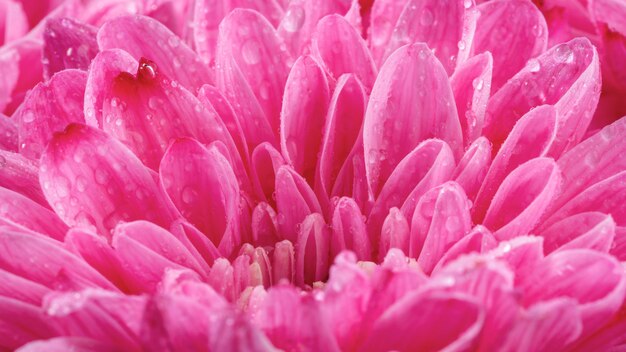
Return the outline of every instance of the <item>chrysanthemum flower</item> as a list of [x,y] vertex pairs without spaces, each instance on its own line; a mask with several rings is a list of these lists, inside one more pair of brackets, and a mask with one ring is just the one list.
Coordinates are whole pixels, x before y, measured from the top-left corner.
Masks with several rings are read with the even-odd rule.
[[626,21],[626,2],[619,0],[534,1],[526,0],[119,0],[0,0],[0,350],[30,351],[620,351],[626,347],[626,119]]

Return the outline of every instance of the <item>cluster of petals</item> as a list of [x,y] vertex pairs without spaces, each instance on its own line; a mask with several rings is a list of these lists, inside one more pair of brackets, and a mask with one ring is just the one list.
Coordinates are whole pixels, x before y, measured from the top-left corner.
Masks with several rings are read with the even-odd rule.
[[616,351],[626,349],[626,116],[626,0],[0,0],[0,351],[567,351]]

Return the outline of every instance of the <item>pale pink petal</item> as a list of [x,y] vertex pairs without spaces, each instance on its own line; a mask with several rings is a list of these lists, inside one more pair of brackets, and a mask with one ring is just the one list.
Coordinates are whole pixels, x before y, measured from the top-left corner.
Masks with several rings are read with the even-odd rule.
[[367,36],[371,52],[376,64],[380,66],[384,54],[397,22],[407,2],[408,1],[386,0],[375,0],[372,6],[370,16],[370,25]]
[[22,4],[18,1],[10,0],[2,0],[0,3],[0,45],[4,45],[24,35],[28,32],[29,26]]
[[18,151],[18,130],[17,125],[14,120],[13,120],[1,113],[0,114],[0,149],[5,151],[16,152]]
[[45,339],[53,337],[59,334],[58,327],[54,323],[49,320],[40,307],[9,298],[4,297],[0,297],[0,348],[9,351],[13,351],[28,342],[39,339]]
[[77,21],[70,18],[52,18],[46,21],[45,27],[43,35],[44,39],[43,55],[44,71],[44,77],[49,78],[56,73],[65,69],[74,69],[87,70],[91,61],[98,52],[98,44],[96,40],[97,28]]
[[276,212],[268,203],[260,202],[253,210],[251,221],[252,235],[255,245],[262,246],[270,246],[277,242],[278,242],[277,233],[277,225]]
[[295,280],[295,251],[291,242],[284,240],[275,244],[272,261],[273,259],[273,279],[275,283],[280,283],[281,281],[294,282]]
[[81,291],[64,293],[56,292],[47,296],[44,305],[46,312],[55,322],[63,335],[90,338],[100,341],[105,341],[123,350],[138,350],[139,346],[138,336],[142,314],[144,309],[146,298],[139,296],[129,296],[99,289],[88,289]]
[[162,185],[170,198],[184,217],[200,230],[205,233],[224,255],[228,256],[240,242],[239,224],[240,198],[238,182],[232,168],[226,158],[214,146],[206,148],[194,140],[188,139],[179,139],[169,147],[161,162],[159,170]]
[[76,352],[108,352],[115,351],[115,346],[112,345],[104,341],[80,337],[59,337],[43,341],[42,340],[31,342],[19,348],[17,351],[22,352],[65,352],[69,351]]
[[604,252],[608,252],[612,245],[615,235],[615,223],[610,215],[597,212],[587,212],[570,216],[552,225],[545,230],[538,234],[545,238],[544,244],[544,248],[547,253],[557,250],[584,248],[592,249]]
[[317,281],[325,281],[328,275],[328,271],[330,264],[330,232],[326,225],[323,217],[318,213],[313,213],[304,218],[301,224],[297,224],[298,232],[296,251],[296,284],[301,285],[307,284],[310,285]]
[[274,146],[269,143],[262,143],[257,146],[252,153],[251,162],[251,173],[253,176],[253,181],[257,197],[268,202],[271,205],[275,205],[276,195],[275,197],[274,191],[276,175],[280,167],[286,164],[280,152],[274,148]]
[[383,65],[373,88],[364,121],[364,136],[365,162],[369,186],[375,196],[379,194],[382,186],[398,163],[423,140],[435,137],[447,142],[459,159],[462,148],[462,135],[454,100],[445,70],[426,45],[419,43],[399,48]]
[[440,259],[432,271],[433,275],[443,268],[449,263],[464,255],[472,253],[484,253],[497,247],[497,241],[491,232],[481,225],[477,225],[467,234],[451,246]]
[[565,150],[570,148],[581,140],[592,118],[600,93],[600,71],[598,55],[592,44],[586,38],[577,38],[569,42],[558,45],[531,61],[493,95],[488,104],[483,134],[493,142],[496,150],[512,129],[516,121],[533,107],[545,104],[554,105],[557,111],[559,129],[549,155],[557,157]]
[[331,238],[330,242],[331,254],[331,258],[335,257],[343,250],[349,250],[355,253],[358,260],[371,260],[372,253],[371,246],[363,216],[358,206],[352,198],[343,197],[338,200],[333,213],[331,223]]
[[523,302],[528,305],[536,302],[545,301],[559,297],[570,297],[576,300],[580,308],[584,329],[583,335],[588,334],[607,322],[617,311],[621,307],[626,291],[626,280],[621,264],[611,256],[599,252],[583,249],[556,251],[546,258],[544,262],[537,266],[531,275],[523,281]]
[[342,174],[347,176],[343,179],[338,179],[342,169],[348,164],[352,164],[350,154],[357,148],[357,142],[362,145],[361,128],[365,111],[366,95],[360,82],[354,75],[348,74],[339,78],[331,99],[322,140],[318,171],[319,177],[316,181],[316,191],[320,197],[328,197],[338,195],[347,196],[352,195],[343,193],[339,194],[333,192],[337,186],[338,190],[346,190],[339,185],[353,186],[353,178],[348,178],[347,171]]
[[534,158],[546,156],[554,141],[557,131],[558,118],[555,108],[549,105],[543,105],[530,111],[517,121],[514,127],[495,156],[487,173],[483,179],[483,183],[476,197],[473,212],[475,219],[482,219],[494,195],[504,179],[514,170],[522,164]]
[[277,26],[283,14],[280,4],[275,0],[236,0],[232,1],[212,0],[202,0],[200,1],[195,1],[193,12],[193,42],[196,52],[207,62],[214,60],[217,45],[218,31],[218,27],[221,21],[235,8],[247,8],[257,11],[270,21],[272,25]]
[[193,51],[165,26],[158,21],[148,17],[140,16],[126,16],[113,19],[105,23],[98,32],[97,37],[99,48],[102,50],[118,48],[130,53],[135,60],[145,57],[156,63],[159,68],[167,76],[179,83],[195,94],[203,84],[212,82],[213,80],[207,67]]
[[0,217],[11,221],[34,231],[48,236],[57,240],[62,241],[67,231],[67,227],[56,214],[49,209],[20,194],[4,188],[0,187]]
[[[428,140],[421,143],[406,156],[397,166],[383,187],[370,213],[368,220],[368,227],[370,231],[370,236],[374,236],[378,233],[383,220],[391,207],[401,207],[404,217],[412,217],[413,211],[420,197],[428,190],[450,179],[454,168],[454,157],[448,145],[440,140]],[[377,237],[372,237],[372,245],[377,248],[378,242]]]
[[469,202],[460,185],[450,181],[425,193],[418,202],[411,220],[411,226],[409,252],[410,257],[417,258],[417,262],[425,273],[429,274],[448,249],[468,233],[471,228],[471,220],[469,210]]
[[234,285],[235,285],[233,267],[229,261],[223,258],[218,258],[213,264],[206,282],[211,285],[213,289],[226,299],[230,301],[236,300],[237,298]]
[[0,180],[0,186],[21,194],[42,205],[47,208],[50,207],[39,185],[39,171],[36,163],[26,158],[19,154],[0,150]]
[[307,55],[299,58],[294,65],[287,80],[281,115],[280,137],[282,153],[288,163],[312,185],[318,156],[329,102],[329,91],[326,77],[317,62]]
[[189,251],[197,260],[204,267],[203,261],[211,266],[216,259],[222,257],[222,255],[211,241],[207,238],[205,234],[201,232],[192,225],[183,220],[177,220],[171,226],[170,231]]
[[238,103],[234,107],[245,135],[250,151],[262,142],[266,141],[274,144],[277,140],[280,121],[281,105],[286,82],[289,72],[289,63],[291,59],[283,43],[272,26],[262,15],[255,11],[243,9],[234,9],[220,24],[216,62],[216,66],[221,68],[216,71],[216,85],[229,101]]
[[453,180],[463,187],[464,190],[470,200],[475,199],[480,187],[484,183],[485,177],[488,171],[492,161],[491,144],[487,138],[481,136],[472,143],[467,149],[463,157],[459,162],[454,171],[453,175]]
[[558,351],[562,350],[579,337],[582,331],[581,313],[573,300],[565,298],[559,298],[545,302],[541,302],[530,307],[517,318],[508,334],[506,339],[501,346],[502,350],[533,351]]
[[500,240],[510,239],[517,236],[526,234],[535,227],[539,220],[555,197],[560,187],[561,179],[559,168],[552,159],[544,158],[535,158],[521,165],[514,170],[505,178],[492,199],[483,222],[485,226],[494,232],[494,236]]
[[36,84],[42,80],[43,70],[41,61],[42,49],[42,43],[32,39],[24,38],[0,48],[0,112],[10,115],[22,101],[26,92]]
[[412,351],[459,350],[470,349],[474,340],[478,336],[484,322],[484,314],[480,306],[466,296],[458,294],[434,291],[427,291],[410,294],[390,307],[374,324],[372,331],[363,345],[362,351],[387,351],[391,350],[404,351]]
[[504,261],[515,274],[516,285],[525,280],[530,276],[534,275],[536,266],[539,265],[544,258],[543,245],[543,238],[531,236],[519,236],[507,241],[500,242],[499,246],[490,251],[486,255],[487,257]]
[[378,256],[382,261],[387,255],[390,249],[395,248],[399,249],[404,253],[409,253],[409,245],[410,231],[409,224],[407,220],[399,209],[395,207],[390,209],[388,214],[384,220],[380,233],[379,247]]
[[524,67],[528,60],[541,54],[547,49],[548,29],[544,17],[533,3],[525,1],[516,1],[498,0],[484,3],[477,7],[481,14],[477,23],[473,49],[476,53],[489,52],[493,55],[493,92],[497,91],[506,81]]
[[314,213],[322,213],[321,207],[314,193],[306,182],[304,178],[297,173],[292,168],[285,166],[281,166],[276,173],[276,183],[275,190],[277,210],[277,221],[279,238],[287,239],[293,242],[297,239],[298,233],[297,227],[304,219],[308,215]]
[[84,123],[83,112],[83,105],[87,74],[82,71],[73,69],[57,72],[49,81],[37,84],[26,96],[23,103],[12,117],[18,121],[19,141],[19,149],[21,154],[32,159],[38,159],[55,132],[63,131],[67,125],[73,122]]
[[[89,266],[82,260],[65,249],[61,243],[41,235],[5,230],[0,235],[0,269],[50,288],[69,289],[78,289],[86,287],[100,287],[115,290],[114,286],[95,270]],[[64,287],[60,286],[58,281],[62,274],[65,278]]]
[[101,131],[80,124],[70,124],[63,133],[57,133],[42,156],[40,170],[40,182],[47,200],[61,219],[71,226],[90,226],[96,228],[100,234],[107,237],[118,222],[142,219],[146,219],[165,226],[169,225],[176,215],[157,185],[152,173],[124,146]]
[[488,51],[471,58],[459,66],[450,79],[450,83],[456,103],[460,123],[463,134],[464,146],[468,146],[480,136],[482,131],[487,103],[491,93],[491,85],[493,65],[493,60],[492,56]]
[[320,62],[326,71],[336,82],[342,74],[349,73],[353,73],[363,84],[363,85],[369,93],[373,86],[378,72],[364,40],[351,24],[342,16],[335,14],[324,17],[318,22],[317,27],[312,43],[312,52],[316,57],[321,59]]

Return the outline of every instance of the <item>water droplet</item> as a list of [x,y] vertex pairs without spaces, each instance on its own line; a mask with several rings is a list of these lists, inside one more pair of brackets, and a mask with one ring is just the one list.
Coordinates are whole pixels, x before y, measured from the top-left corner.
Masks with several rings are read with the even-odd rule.
[[176,68],[180,68],[182,65],[180,60],[176,57],[174,57],[172,62],[173,62],[174,67]]
[[59,176],[59,177],[55,179],[55,189],[58,196],[62,198],[67,197],[69,194],[69,180],[63,176]]
[[25,123],[30,123],[34,121],[35,119],[35,115],[31,110],[27,110],[22,116],[22,121]]
[[562,44],[556,48],[556,57],[560,62],[565,63],[572,63],[574,60],[574,54],[573,52],[568,45],[564,44]]
[[464,40],[460,40],[458,43],[458,47],[461,51],[465,50],[466,46],[466,45]]
[[198,196],[196,191],[190,187],[185,187],[182,191],[181,197],[183,202],[189,204],[195,201],[197,197]]
[[137,73],[137,77],[140,81],[148,83],[153,81],[157,75],[157,65],[152,61],[145,58],[141,58],[139,64]]
[[259,93],[261,98],[265,100],[267,100],[269,97],[269,89],[267,84],[265,83],[261,85]]
[[464,0],[463,5],[465,6],[463,7],[467,9],[470,8],[472,5],[472,1],[470,0]]
[[78,176],[76,179],[76,189],[80,192],[84,192],[86,189],[87,184],[87,180],[82,176]]
[[95,170],[95,178],[96,182],[102,185],[106,184],[108,180],[109,176],[109,173],[104,169],[99,168]]
[[155,110],[160,107],[163,104],[163,100],[159,98],[152,96],[154,97],[150,97],[148,101],[148,107],[151,109]]
[[285,30],[292,33],[295,32],[302,27],[305,19],[305,13],[303,8],[299,6],[292,6],[287,12],[282,22],[282,25]]
[[119,99],[114,97],[114,98],[111,99],[110,104],[113,107],[117,107],[119,103]]
[[168,43],[171,47],[175,48],[179,46],[180,42],[180,40],[175,36],[173,36],[168,39]]
[[475,89],[479,91],[482,90],[482,89],[484,85],[484,80],[479,78],[477,78],[473,80],[472,84]]
[[445,227],[447,231],[452,233],[458,231],[460,228],[460,223],[458,217],[454,216],[451,216],[446,219],[445,223]]
[[429,26],[433,23],[434,19],[434,17],[431,11],[425,8],[420,17],[420,24],[423,26]]
[[244,43],[242,50],[242,55],[243,59],[247,64],[252,65],[256,64],[260,62],[260,50],[259,46],[257,42],[253,40],[249,40]]
[[528,60],[527,65],[529,71],[533,73],[539,72],[541,67],[539,62],[538,60],[533,58],[533,59]]

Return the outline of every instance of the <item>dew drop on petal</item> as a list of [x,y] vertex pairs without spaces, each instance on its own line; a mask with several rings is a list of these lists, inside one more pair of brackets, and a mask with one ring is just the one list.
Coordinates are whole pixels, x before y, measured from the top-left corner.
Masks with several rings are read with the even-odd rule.
[[247,64],[252,65],[256,64],[260,62],[260,50],[259,46],[257,42],[253,40],[248,40],[243,44],[242,49],[242,55],[243,59]]
[[426,9],[425,8],[420,17],[420,24],[423,26],[429,26],[433,24],[434,18],[433,14],[430,10]]
[[35,115],[31,110],[27,110],[22,116],[22,121],[25,123],[30,123],[34,121],[35,119]]
[[533,59],[528,60],[527,65],[529,71],[533,73],[539,72],[541,67],[539,62],[538,60],[533,58]]
[[185,187],[182,191],[181,197],[183,202],[187,204],[193,203],[196,199],[197,197],[197,193],[193,188],[189,187]]
[[283,20],[282,25],[285,30],[292,33],[295,32],[302,27],[305,19],[305,12],[303,8],[299,6],[294,6],[288,10]]

